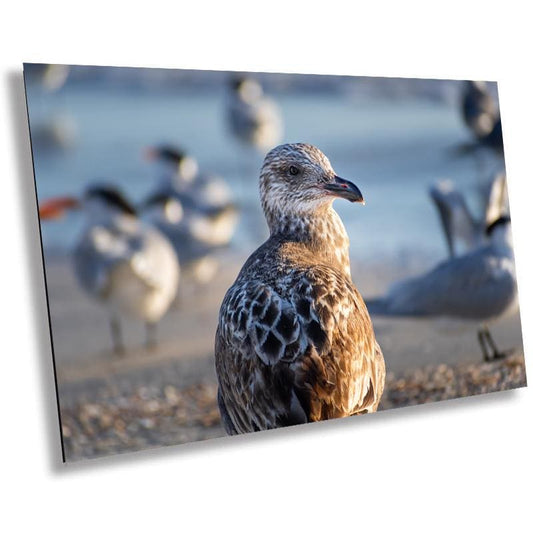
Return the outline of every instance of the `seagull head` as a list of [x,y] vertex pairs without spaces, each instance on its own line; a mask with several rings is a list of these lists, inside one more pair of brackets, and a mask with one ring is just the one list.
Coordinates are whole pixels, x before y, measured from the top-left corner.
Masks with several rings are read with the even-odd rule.
[[184,151],[176,147],[168,145],[162,145],[145,149],[145,158],[150,161],[154,162],[164,174],[176,175],[182,180],[186,182],[191,182],[196,178],[198,171],[198,165],[195,159]]
[[252,103],[258,101],[263,95],[263,89],[259,82],[251,78],[242,75],[234,77],[231,81],[231,88],[241,101],[248,103]]
[[82,197],[66,196],[52,198],[45,201],[40,205],[39,212],[40,217],[44,220],[60,218],[67,211],[82,208],[89,218],[106,218],[116,215],[121,215],[136,216],[135,209],[118,190],[111,186],[107,185],[91,185],[86,190]]
[[114,187],[106,184],[93,184],[86,189],[82,200],[84,209],[91,213],[109,212],[111,214],[118,214],[136,216],[136,210],[120,191]]
[[488,91],[486,82],[485,81],[473,80],[466,80],[465,83],[465,91],[470,92],[478,94],[484,94]]
[[260,175],[260,191],[263,208],[268,218],[269,214],[280,211],[285,214],[302,215],[327,207],[337,198],[343,198],[351,202],[364,203],[362,193],[355,184],[336,175],[328,159],[319,149],[312,145],[301,143],[281,145],[271,150],[265,158]]
[[143,214],[145,214],[154,222],[164,222],[172,224],[177,224],[184,218],[184,211],[181,202],[173,196],[164,192],[160,192],[151,196],[143,203],[141,207]]

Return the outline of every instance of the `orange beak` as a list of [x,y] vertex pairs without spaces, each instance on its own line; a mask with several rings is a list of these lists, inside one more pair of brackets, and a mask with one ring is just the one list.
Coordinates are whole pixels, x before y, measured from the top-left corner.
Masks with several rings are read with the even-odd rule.
[[143,150],[143,158],[148,161],[154,161],[157,157],[157,150],[152,147],[148,147]]
[[42,220],[58,219],[63,215],[65,210],[79,208],[79,201],[73,197],[59,197],[47,200],[42,203],[39,209],[39,215]]

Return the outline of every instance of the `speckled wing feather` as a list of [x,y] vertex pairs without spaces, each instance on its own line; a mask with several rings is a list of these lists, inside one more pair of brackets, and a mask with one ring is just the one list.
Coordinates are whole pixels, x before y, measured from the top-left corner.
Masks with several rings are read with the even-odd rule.
[[382,392],[385,372],[381,351],[375,340],[371,323],[363,300],[349,279],[337,270],[323,265],[291,268],[290,274],[273,272],[270,280],[248,279],[242,275],[230,289],[222,304],[215,346],[217,371],[226,430],[241,433],[375,411]]

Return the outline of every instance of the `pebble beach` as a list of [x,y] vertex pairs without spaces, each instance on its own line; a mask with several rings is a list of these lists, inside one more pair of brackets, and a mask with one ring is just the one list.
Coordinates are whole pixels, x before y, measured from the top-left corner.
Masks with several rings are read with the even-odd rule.
[[[146,352],[142,346],[143,330],[135,324],[125,323],[129,349],[123,357],[112,353],[107,325],[98,305],[79,293],[67,257],[48,257],[47,274],[53,330],[61,422],[65,460],[69,462],[158,447],[223,437],[225,433],[221,425],[216,399],[217,384],[214,368],[213,342],[220,302],[239,269],[240,261],[229,255],[223,260],[224,268],[208,286],[198,287],[184,282],[176,303],[159,326],[159,346],[154,352]],[[379,409],[383,410],[517,388],[526,386],[525,366],[522,348],[519,316],[512,316],[493,327],[495,337],[504,349],[514,348],[505,360],[483,363],[473,324],[448,324],[440,321],[373,317],[375,331],[383,350],[387,366],[387,381]],[[426,267],[424,258],[403,265],[390,259],[377,265],[354,264],[353,277],[365,298],[375,296],[383,284]]]

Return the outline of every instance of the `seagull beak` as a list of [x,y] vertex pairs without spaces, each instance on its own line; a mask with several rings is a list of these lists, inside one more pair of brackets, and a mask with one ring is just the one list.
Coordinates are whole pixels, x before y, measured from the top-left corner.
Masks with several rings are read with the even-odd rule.
[[70,197],[59,197],[47,200],[42,203],[39,209],[39,215],[42,220],[59,219],[63,214],[66,209],[73,209],[79,207],[79,202],[76,198]]
[[143,151],[143,156],[144,160],[149,161],[154,161],[157,157],[157,151],[155,148],[151,147],[145,147]]
[[337,197],[346,199],[351,202],[355,202],[365,204],[362,194],[358,187],[353,183],[338,176],[334,176],[334,180],[324,186],[324,189],[328,191],[333,195]]

